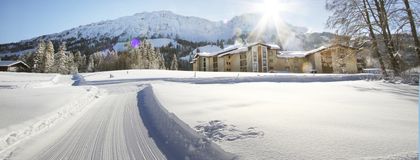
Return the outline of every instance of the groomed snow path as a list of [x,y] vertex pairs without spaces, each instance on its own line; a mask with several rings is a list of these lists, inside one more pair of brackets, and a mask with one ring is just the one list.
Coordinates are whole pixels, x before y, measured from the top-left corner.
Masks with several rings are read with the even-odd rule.
[[31,158],[41,160],[75,159],[106,160],[127,159],[145,160],[166,159],[156,145],[152,138],[148,136],[148,132],[143,123],[138,108],[136,95],[139,89],[139,87],[116,85],[101,86],[106,89],[108,94],[100,98],[100,100],[69,128],[63,135],[59,136],[53,141],[44,147]]

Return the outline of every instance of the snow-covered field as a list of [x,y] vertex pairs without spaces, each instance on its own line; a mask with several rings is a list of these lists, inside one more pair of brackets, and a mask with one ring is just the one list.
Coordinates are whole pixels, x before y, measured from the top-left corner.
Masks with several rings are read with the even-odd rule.
[[54,74],[0,73],[0,159],[162,159],[178,157],[190,159],[221,159],[232,158],[232,153],[242,159],[358,159],[362,158],[383,159],[417,159],[418,127],[418,90],[416,86],[361,80],[375,76],[363,74],[349,75],[261,73],[222,73],[154,70],[125,70],[82,74],[74,77]]
[[[199,125],[207,124],[209,137],[215,139],[219,139],[218,144],[227,151],[240,155],[244,159],[347,159],[385,156],[410,152],[416,152],[418,139],[418,113],[417,109],[418,89],[414,86],[388,84],[380,82],[354,81],[346,81],[342,82],[287,83],[273,83],[269,82],[255,83],[221,84],[191,84],[166,82],[153,84],[153,88],[162,105],[175,114],[192,127]],[[207,122],[213,121],[212,126]]]
[[0,89],[4,89],[25,88],[37,88],[50,87],[54,85],[65,85],[69,86],[74,82],[68,77],[70,76],[65,76],[57,74],[43,74],[21,73],[14,73],[6,72],[0,74]]
[[41,74],[19,73],[0,73],[0,103],[0,153],[4,152],[18,144],[22,141],[46,130],[57,123],[82,111],[89,103],[93,101],[98,94],[97,88],[87,86],[79,87],[71,86],[72,83],[71,76],[64,76],[56,74]]

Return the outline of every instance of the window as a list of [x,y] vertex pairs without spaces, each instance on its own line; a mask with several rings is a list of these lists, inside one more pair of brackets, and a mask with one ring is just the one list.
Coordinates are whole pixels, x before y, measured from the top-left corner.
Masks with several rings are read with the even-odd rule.
[[258,72],[258,50],[257,46],[253,46],[255,47],[252,47],[252,52],[251,50],[252,56],[252,71],[254,72]]
[[262,71],[264,72],[268,72],[268,65],[267,58],[268,56],[267,47],[263,47],[262,50]]
[[244,54],[240,54],[240,71],[242,72],[246,72],[247,70],[247,66],[246,53],[242,53]]
[[213,71],[216,71],[217,73],[218,69],[218,58],[217,57],[213,57]]
[[203,58],[203,63],[202,70],[205,71],[206,71],[206,58]]

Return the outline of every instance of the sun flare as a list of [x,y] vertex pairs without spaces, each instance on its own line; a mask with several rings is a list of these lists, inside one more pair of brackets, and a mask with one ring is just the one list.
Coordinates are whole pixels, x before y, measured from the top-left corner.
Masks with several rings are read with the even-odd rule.
[[272,31],[276,32],[276,38],[278,38],[282,37],[280,32],[287,30],[287,28],[283,21],[281,17],[281,13],[285,11],[289,8],[287,3],[282,2],[284,1],[278,0],[265,0],[261,3],[254,4],[254,6],[257,12],[261,14],[262,16],[257,25],[253,30],[248,38],[256,40],[260,40],[262,35],[267,32],[267,29],[271,28],[275,28]]
[[262,13],[264,17],[271,18],[269,19],[274,19],[278,18],[282,7],[281,6],[280,2],[277,0],[264,0],[263,3],[259,4],[257,4],[257,8],[258,12]]

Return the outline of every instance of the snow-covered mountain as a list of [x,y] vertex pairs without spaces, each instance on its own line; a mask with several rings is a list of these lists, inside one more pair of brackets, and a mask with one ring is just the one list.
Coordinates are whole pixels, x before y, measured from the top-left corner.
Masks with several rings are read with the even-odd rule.
[[[178,38],[190,41],[215,41],[221,39],[228,39],[237,35],[239,31],[243,34],[248,34],[257,27],[258,23],[261,19],[261,15],[257,14],[246,14],[232,18],[231,20],[224,24],[222,21],[216,22],[196,17],[178,15],[170,11],[157,11],[153,12],[148,12],[138,13],[131,16],[122,17],[114,20],[109,20],[78,27],[55,34],[47,35],[45,38],[54,40],[58,40],[74,38],[78,39],[82,38],[87,39],[102,37],[117,37],[121,40],[125,40],[134,37],[155,37]],[[306,28],[301,27],[297,27],[287,24],[288,31],[293,32],[297,35],[306,33]],[[268,30],[264,35],[275,35],[275,32]]]
[[191,41],[206,41],[219,39],[221,34],[223,33],[223,24],[220,22],[214,22],[204,19],[196,17],[182,16],[169,11],[156,11],[154,12],[148,12],[138,13],[131,16],[122,17],[114,20],[109,20],[82,26],[61,32],[56,34],[48,35],[47,38],[56,39],[82,38],[86,39],[97,38],[102,36],[107,37],[117,37],[121,40],[128,39],[134,37],[143,37],[162,36],[174,38],[178,35],[180,38]]
[[[53,34],[33,38],[16,43],[4,44],[0,45],[0,54],[11,53],[34,48],[38,39],[47,39],[57,43],[60,41],[66,41],[70,50],[85,50],[85,52],[90,52],[107,48],[114,46],[117,42],[126,42],[135,37],[152,38],[157,38],[180,39],[192,42],[214,42],[218,40],[233,41],[236,39],[243,39],[252,35],[252,31],[256,29],[259,22],[262,18],[260,14],[246,14],[234,17],[230,20],[226,22],[218,21],[212,21],[197,17],[179,15],[169,11],[157,11],[153,12],[147,12],[139,13],[129,16],[119,18],[112,20],[103,21],[81,26]],[[259,38],[265,41],[280,43],[287,50],[305,49],[303,42],[306,38],[307,29],[303,27],[298,27],[285,23],[280,28],[283,34],[279,35],[272,26],[267,25]]]

